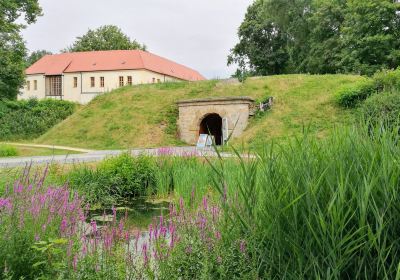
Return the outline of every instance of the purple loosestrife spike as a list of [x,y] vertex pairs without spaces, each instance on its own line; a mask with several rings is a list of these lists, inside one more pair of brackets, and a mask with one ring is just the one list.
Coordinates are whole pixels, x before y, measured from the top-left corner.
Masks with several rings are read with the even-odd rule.
[[184,202],[182,197],[180,197],[179,202],[180,208],[180,210],[183,214],[184,210]]
[[227,201],[227,188],[226,183],[224,183],[223,196],[223,202],[226,203]]
[[141,231],[137,230],[135,241],[135,252],[139,251],[138,250],[138,243],[140,236],[140,232]]
[[205,195],[203,198],[203,207],[206,212],[208,208],[208,203],[207,198]]
[[66,218],[67,217],[63,217],[62,222],[61,220],[60,230],[62,234],[66,234],[65,233],[67,229],[68,224]]
[[97,226],[96,221],[92,220],[91,223],[92,229],[95,235],[97,232]]
[[78,258],[76,254],[73,258],[73,262],[72,263],[74,271],[78,270],[77,269],[77,266]]
[[246,241],[245,240],[241,240],[240,243],[240,249],[241,253],[245,253],[246,249]]
[[144,262],[146,266],[148,263],[147,244],[148,243],[144,243],[142,246],[142,253],[144,258]]
[[153,224],[150,224],[149,227],[149,239],[151,242],[153,230]]

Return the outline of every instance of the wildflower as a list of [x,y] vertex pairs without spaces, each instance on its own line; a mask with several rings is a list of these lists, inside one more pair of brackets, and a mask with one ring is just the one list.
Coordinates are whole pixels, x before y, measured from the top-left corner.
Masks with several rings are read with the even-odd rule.
[[206,212],[208,208],[208,203],[207,198],[205,195],[203,198],[203,207]]
[[97,233],[97,226],[96,221],[92,220],[91,223],[92,228],[93,232],[93,233]]
[[11,209],[12,207],[11,200],[7,198],[8,199],[0,198],[0,209],[3,208]]
[[240,251],[241,253],[245,253],[246,247],[246,241],[245,240],[241,240],[240,243]]
[[76,254],[73,258],[73,262],[72,263],[74,271],[78,270],[77,269],[77,264],[78,258]]
[[144,243],[142,246],[142,252],[144,260],[145,265],[147,265],[148,261],[148,256],[147,247],[147,243]]
[[61,233],[64,234],[67,228],[68,224],[66,219],[65,216],[64,216],[61,222],[60,229]]

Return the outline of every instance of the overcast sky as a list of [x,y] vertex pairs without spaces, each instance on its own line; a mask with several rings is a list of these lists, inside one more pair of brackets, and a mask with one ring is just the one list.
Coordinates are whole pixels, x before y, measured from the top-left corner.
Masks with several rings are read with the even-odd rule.
[[111,24],[119,26],[122,30],[132,38],[147,45],[149,51],[190,67],[197,70],[208,78],[223,78],[228,77],[234,72],[234,67],[226,67],[226,61],[229,51],[237,41],[237,30],[244,17],[247,7],[253,0],[112,0],[39,0],[45,16],[38,18],[37,23],[31,25],[22,33],[30,51],[41,49],[45,49],[56,53],[73,43],[75,37],[82,35],[89,29],[93,29],[103,25]]

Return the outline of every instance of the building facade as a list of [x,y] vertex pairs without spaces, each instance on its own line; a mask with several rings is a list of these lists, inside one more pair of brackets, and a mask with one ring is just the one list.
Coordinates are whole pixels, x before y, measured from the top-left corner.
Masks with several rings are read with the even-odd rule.
[[204,80],[204,77],[196,71],[187,67],[150,53],[138,50],[129,50],[125,51],[106,51],[71,53],[45,56],[26,70],[26,83],[18,99],[23,99],[36,98],[40,99],[49,98],[71,101],[86,104],[96,96],[123,86],[142,84],[182,81],[195,81]]

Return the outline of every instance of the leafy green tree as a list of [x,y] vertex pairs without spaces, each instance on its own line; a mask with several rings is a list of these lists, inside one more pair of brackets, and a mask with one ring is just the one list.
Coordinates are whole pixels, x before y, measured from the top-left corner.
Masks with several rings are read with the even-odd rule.
[[393,0],[348,0],[341,34],[343,47],[341,65],[345,72],[357,72],[363,74],[371,75],[378,70],[384,68],[396,68],[400,63],[400,16],[397,12],[398,7]]
[[343,12],[346,7],[347,0],[321,0],[315,2],[314,11],[308,20],[310,28],[309,43],[309,52],[304,62],[304,66],[305,72],[316,74],[334,73],[339,72],[342,48],[341,37],[341,28],[344,21],[344,14]]
[[[381,68],[395,68],[400,65],[400,4],[392,0],[256,0],[249,8],[244,20],[239,29],[239,42],[231,51],[228,57],[228,64],[236,63],[239,67],[238,74],[245,69],[249,75],[292,73],[358,73],[370,75]],[[280,65],[272,68],[271,65]]]
[[25,61],[26,49],[22,38],[17,32],[5,33],[0,32],[0,99],[15,99],[20,89],[24,82],[25,76],[24,77]]
[[82,36],[77,38],[73,45],[62,51],[65,52],[76,52],[89,51],[112,50],[133,50],[135,49],[146,50],[146,46],[139,43],[135,40],[131,40],[128,36],[121,31],[121,29],[116,26],[112,25],[106,25],[98,28],[94,30],[89,30],[86,34]]
[[[0,99],[15,99],[24,82],[24,76],[26,49],[24,42],[19,33],[25,26],[24,24],[30,24],[35,22],[37,17],[41,15],[42,11],[37,0],[1,0],[0,3]],[[20,20],[23,15],[25,22]]]
[[231,50],[231,53],[228,57],[228,65],[233,64],[240,65],[235,75],[240,78],[243,78],[247,75],[260,75],[279,74],[284,72],[288,59],[288,55],[285,47],[287,43],[286,37],[276,24],[266,16],[264,8],[265,0],[257,0],[248,9],[244,21],[239,28],[238,34],[241,41]]
[[1,0],[0,5],[0,32],[4,32],[8,33],[17,31],[18,33],[25,26],[21,23],[17,23],[17,19],[19,19],[23,14],[26,23],[31,24],[35,22],[38,16],[42,15],[42,11],[40,6],[38,0]]
[[26,59],[26,67],[28,67],[30,66],[46,55],[51,55],[52,53],[46,50],[36,50],[38,51],[33,51]]

